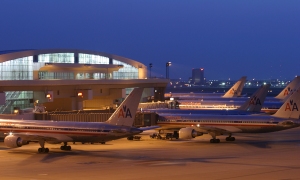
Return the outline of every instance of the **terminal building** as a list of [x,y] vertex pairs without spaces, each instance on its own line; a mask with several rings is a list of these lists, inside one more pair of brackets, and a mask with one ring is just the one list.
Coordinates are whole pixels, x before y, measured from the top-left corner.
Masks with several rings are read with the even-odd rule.
[[147,78],[147,68],[143,63],[127,58],[115,55],[99,52],[83,50],[65,49],[45,49],[41,50],[20,50],[0,51],[0,114],[12,114],[19,110],[34,108],[40,108],[41,111],[55,112],[62,111],[98,110],[115,108],[131,91],[135,87],[141,87],[145,88],[143,95],[142,101],[146,102],[150,100],[155,102],[164,101],[164,95],[165,89],[169,81],[168,79],[161,79]]

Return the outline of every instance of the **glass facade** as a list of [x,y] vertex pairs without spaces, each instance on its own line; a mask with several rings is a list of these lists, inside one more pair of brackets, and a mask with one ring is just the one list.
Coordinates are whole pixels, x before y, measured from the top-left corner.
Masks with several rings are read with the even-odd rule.
[[109,64],[109,59],[108,57],[100,56],[101,55],[85,54],[79,53],[78,58],[79,56],[79,64]]
[[39,79],[74,79],[74,73],[66,72],[51,72],[43,71],[39,71],[38,74]]
[[116,65],[123,65],[123,68],[119,69],[119,71],[115,72],[113,72],[113,79],[138,79],[138,68],[135,67],[126,63],[113,59],[113,64]]
[[25,57],[12,60],[0,63],[0,80],[33,80],[33,56],[27,56],[29,57]]
[[[33,78],[46,79],[138,79],[138,68],[131,65],[118,60],[113,59],[111,63],[109,58],[104,56],[91,54],[78,53],[78,64],[107,64],[120,65],[124,66],[117,71],[111,73],[111,71],[103,72],[90,73],[84,72],[67,72],[62,70],[62,72],[51,72],[51,70],[39,70],[47,64],[45,63],[66,63],[75,64],[75,53],[50,53],[48,54],[39,54],[35,60],[35,63],[33,59],[37,56],[30,56],[10,60],[0,63],[0,80],[33,80]],[[6,101],[6,105],[0,105],[0,113],[12,113],[15,107],[22,109],[30,107],[33,107],[33,91],[5,91]],[[125,90],[127,95],[133,89],[129,88]],[[34,74],[35,71],[39,74]]]
[[55,53],[51,54],[42,54],[38,55],[38,60],[39,62],[52,63],[74,63],[74,53]]

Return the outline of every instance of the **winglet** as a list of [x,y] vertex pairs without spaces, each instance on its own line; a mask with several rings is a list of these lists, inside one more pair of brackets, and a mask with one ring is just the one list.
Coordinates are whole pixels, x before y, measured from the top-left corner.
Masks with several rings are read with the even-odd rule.
[[132,126],[134,121],[136,112],[142,95],[143,89],[144,88],[135,88],[125,99],[111,116],[106,122],[107,123],[115,125],[126,126]]
[[286,98],[291,92],[296,91],[300,84],[300,76],[296,76],[293,80],[294,81],[291,81],[278,95],[274,98],[281,99],[282,99],[282,100]]
[[300,89],[294,91],[290,96],[284,103],[280,108],[273,116],[283,118],[292,118],[299,119],[300,115],[300,110],[299,112],[300,104]]
[[248,77],[244,76],[240,78],[241,79],[237,81],[223,96],[224,97],[237,97],[241,96],[242,91],[246,81],[246,78]]
[[239,110],[253,112],[260,112],[263,104],[267,95],[270,84],[265,84],[267,85],[262,85],[245,103],[240,107],[237,109]]

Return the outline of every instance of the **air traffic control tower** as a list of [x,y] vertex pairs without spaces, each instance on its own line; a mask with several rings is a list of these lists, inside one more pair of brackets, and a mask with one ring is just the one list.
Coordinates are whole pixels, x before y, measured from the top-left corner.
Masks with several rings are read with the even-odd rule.
[[144,99],[150,96],[154,97],[154,101],[163,101],[165,89],[169,80],[167,79],[147,79],[147,68],[143,63],[127,58],[115,55],[104,53],[84,50],[64,49],[47,49],[45,50],[20,50],[0,51],[0,114],[8,114],[13,112],[17,108],[21,109],[32,108],[38,104],[43,104],[47,111],[53,111],[57,110],[64,111],[90,109],[103,109],[116,106],[135,87],[145,87],[143,95]]

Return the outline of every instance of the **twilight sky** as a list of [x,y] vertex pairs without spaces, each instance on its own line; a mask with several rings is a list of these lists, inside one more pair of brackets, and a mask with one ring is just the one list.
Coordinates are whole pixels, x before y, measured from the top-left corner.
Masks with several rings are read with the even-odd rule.
[[170,75],[171,79],[179,78],[186,79],[191,76],[192,68],[204,68],[206,79],[231,79],[236,80],[245,75],[250,79],[254,78],[259,79],[293,79],[296,75],[300,75],[300,0],[223,0],[191,0],[187,1],[181,0],[63,0],[57,1],[25,0],[3,0],[0,5],[1,24],[0,29],[0,50],[60,48],[91,50],[119,55],[139,61],[147,66],[152,63],[152,76],[165,77],[166,73],[165,63],[171,60]]

